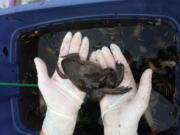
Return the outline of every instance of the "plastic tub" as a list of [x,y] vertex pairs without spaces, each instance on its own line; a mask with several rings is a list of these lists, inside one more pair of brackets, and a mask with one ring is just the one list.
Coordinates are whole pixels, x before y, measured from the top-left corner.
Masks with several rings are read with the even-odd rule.
[[[174,1],[167,0],[165,1],[161,0],[157,1],[153,0],[132,0],[134,1],[126,0],[121,1],[99,0],[94,1],[92,0],[85,1],[81,0],[69,1],[64,0],[60,1],[44,2],[20,6],[0,11],[0,74],[1,75],[0,80],[2,82],[21,82],[22,73],[23,66],[20,64],[22,59],[24,49],[27,49],[19,46],[19,39],[23,39],[23,34],[27,35],[34,32],[36,34],[37,31],[48,31],[48,28],[59,28],[63,31],[72,30],[65,27],[60,28],[65,24],[68,26],[70,24],[78,24],[78,22],[94,21],[99,20],[126,20],[146,22],[146,20],[155,21],[156,23],[160,20],[169,24],[176,32],[178,39],[179,39],[179,30],[180,17],[178,11],[180,6],[180,2],[178,0]],[[0,120],[0,131],[2,135],[15,135],[38,134],[39,130],[31,128],[23,122],[20,113],[19,99],[21,92],[22,88],[9,86],[2,86],[0,92],[0,111],[1,115]],[[180,72],[179,67],[180,69],[179,61],[177,60],[175,73],[176,73],[175,83],[176,93],[177,97],[176,102],[178,106],[180,103],[180,99],[178,98],[180,95],[180,77],[179,79]],[[179,52],[179,43],[177,43],[177,52]],[[101,129],[102,127],[95,126],[96,128]],[[33,48],[29,49],[29,50],[33,52]],[[29,88],[23,88],[28,91]],[[99,116],[92,116],[93,118]],[[100,130],[99,133],[103,134]],[[37,80],[33,80],[34,82]]]

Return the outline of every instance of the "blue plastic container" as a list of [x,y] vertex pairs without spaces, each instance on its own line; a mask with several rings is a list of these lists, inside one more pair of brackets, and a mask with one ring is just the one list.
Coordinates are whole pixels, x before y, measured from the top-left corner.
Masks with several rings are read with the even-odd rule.
[[[180,1],[178,0],[165,0],[167,1],[161,0],[118,0],[120,1],[114,0],[63,0],[58,1],[36,3],[22,6],[18,6],[13,8],[2,10],[0,12],[0,82],[18,82],[18,66],[16,63],[16,42],[18,37],[20,33],[32,28],[38,28],[65,22],[66,21],[76,22],[80,20],[90,20],[98,18],[114,18],[147,19],[153,19],[160,18],[163,20],[167,21],[175,26],[178,34],[180,34],[180,13],[179,15]],[[24,127],[19,118],[18,108],[17,103],[17,97],[19,93],[19,89],[15,87],[0,87],[0,135],[26,135],[39,134],[29,130]],[[177,84],[176,88],[178,97],[180,97],[180,65],[177,65],[177,76],[176,80]],[[180,98],[177,98],[178,103],[180,104]],[[178,47],[179,52],[179,46]]]

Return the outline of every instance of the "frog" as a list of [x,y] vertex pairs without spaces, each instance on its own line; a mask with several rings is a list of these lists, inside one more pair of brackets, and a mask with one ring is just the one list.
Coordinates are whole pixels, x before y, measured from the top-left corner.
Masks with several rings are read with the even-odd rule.
[[102,69],[99,65],[87,60],[81,60],[78,53],[74,53],[63,56],[63,59],[61,63],[62,68],[64,72],[65,73],[62,73],[57,64],[56,69],[57,73],[61,78],[66,79],[70,79],[71,82],[80,90],[87,93],[94,101],[99,101],[103,98],[105,94],[115,95],[119,94],[123,94],[128,92],[133,88],[126,86],[119,86],[122,81],[124,77],[124,65],[121,63],[116,63],[116,69],[108,68]]

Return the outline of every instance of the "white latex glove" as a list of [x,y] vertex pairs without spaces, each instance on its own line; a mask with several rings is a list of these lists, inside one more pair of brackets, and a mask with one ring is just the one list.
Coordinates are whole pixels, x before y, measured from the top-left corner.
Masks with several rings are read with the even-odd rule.
[[[76,122],[77,115],[78,111],[79,110],[85,96],[85,93],[81,91],[74,85],[72,83],[69,79],[63,79],[58,75],[56,71],[54,73],[52,77],[50,78],[47,71],[46,64],[39,58],[35,58],[35,63],[38,75],[38,85],[47,105],[47,110],[45,120],[44,120],[42,129],[44,134],[49,135],[72,135]],[[81,33],[79,32],[75,33],[73,37],[71,32],[68,32],[64,38],[60,49],[60,53],[58,61],[58,66],[63,73],[61,65],[62,57],[71,53],[79,53],[80,57],[82,60],[86,60],[88,55],[89,47],[89,41],[87,37],[82,38]]]
[[101,101],[100,100],[101,111],[104,127],[104,131],[105,135],[136,135],[137,133],[138,124],[141,117],[145,111],[148,105],[151,91],[151,83],[152,71],[151,69],[147,69],[142,75],[139,86],[137,91],[137,89],[136,84],[131,71],[130,67],[118,46],[112,43],[110,47],[111,51],[106,47],[103,47],[102,49],[92,53],[91,58],[90,56],[90,61],[100,64],[101,67],[104,68],[110,67],[111,68],[115,68],[115,63],[122,63],[125,67],[124,78],[120,85],[121,86],[125,86],[132,87],[131,91],[122,95],[105,95]]

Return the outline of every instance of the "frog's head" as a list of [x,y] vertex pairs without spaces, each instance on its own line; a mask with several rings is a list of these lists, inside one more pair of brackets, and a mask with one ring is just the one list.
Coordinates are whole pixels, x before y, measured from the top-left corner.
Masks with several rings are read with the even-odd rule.
[[64,65],[68,65],[73,62],[73,63],[76,62],[80,61],[80,58],[78,53],[71,53],[73,54],[69,54],[65,56],[62,56],[63,59],[61,65],[62,63],[62,68]]
[[63,60],[63,61],[67,61],[76,60],[76,61],[80,59],[79,54],[77,53],[71,53],[73,54],[69,54],[65,56],[62,56]]

